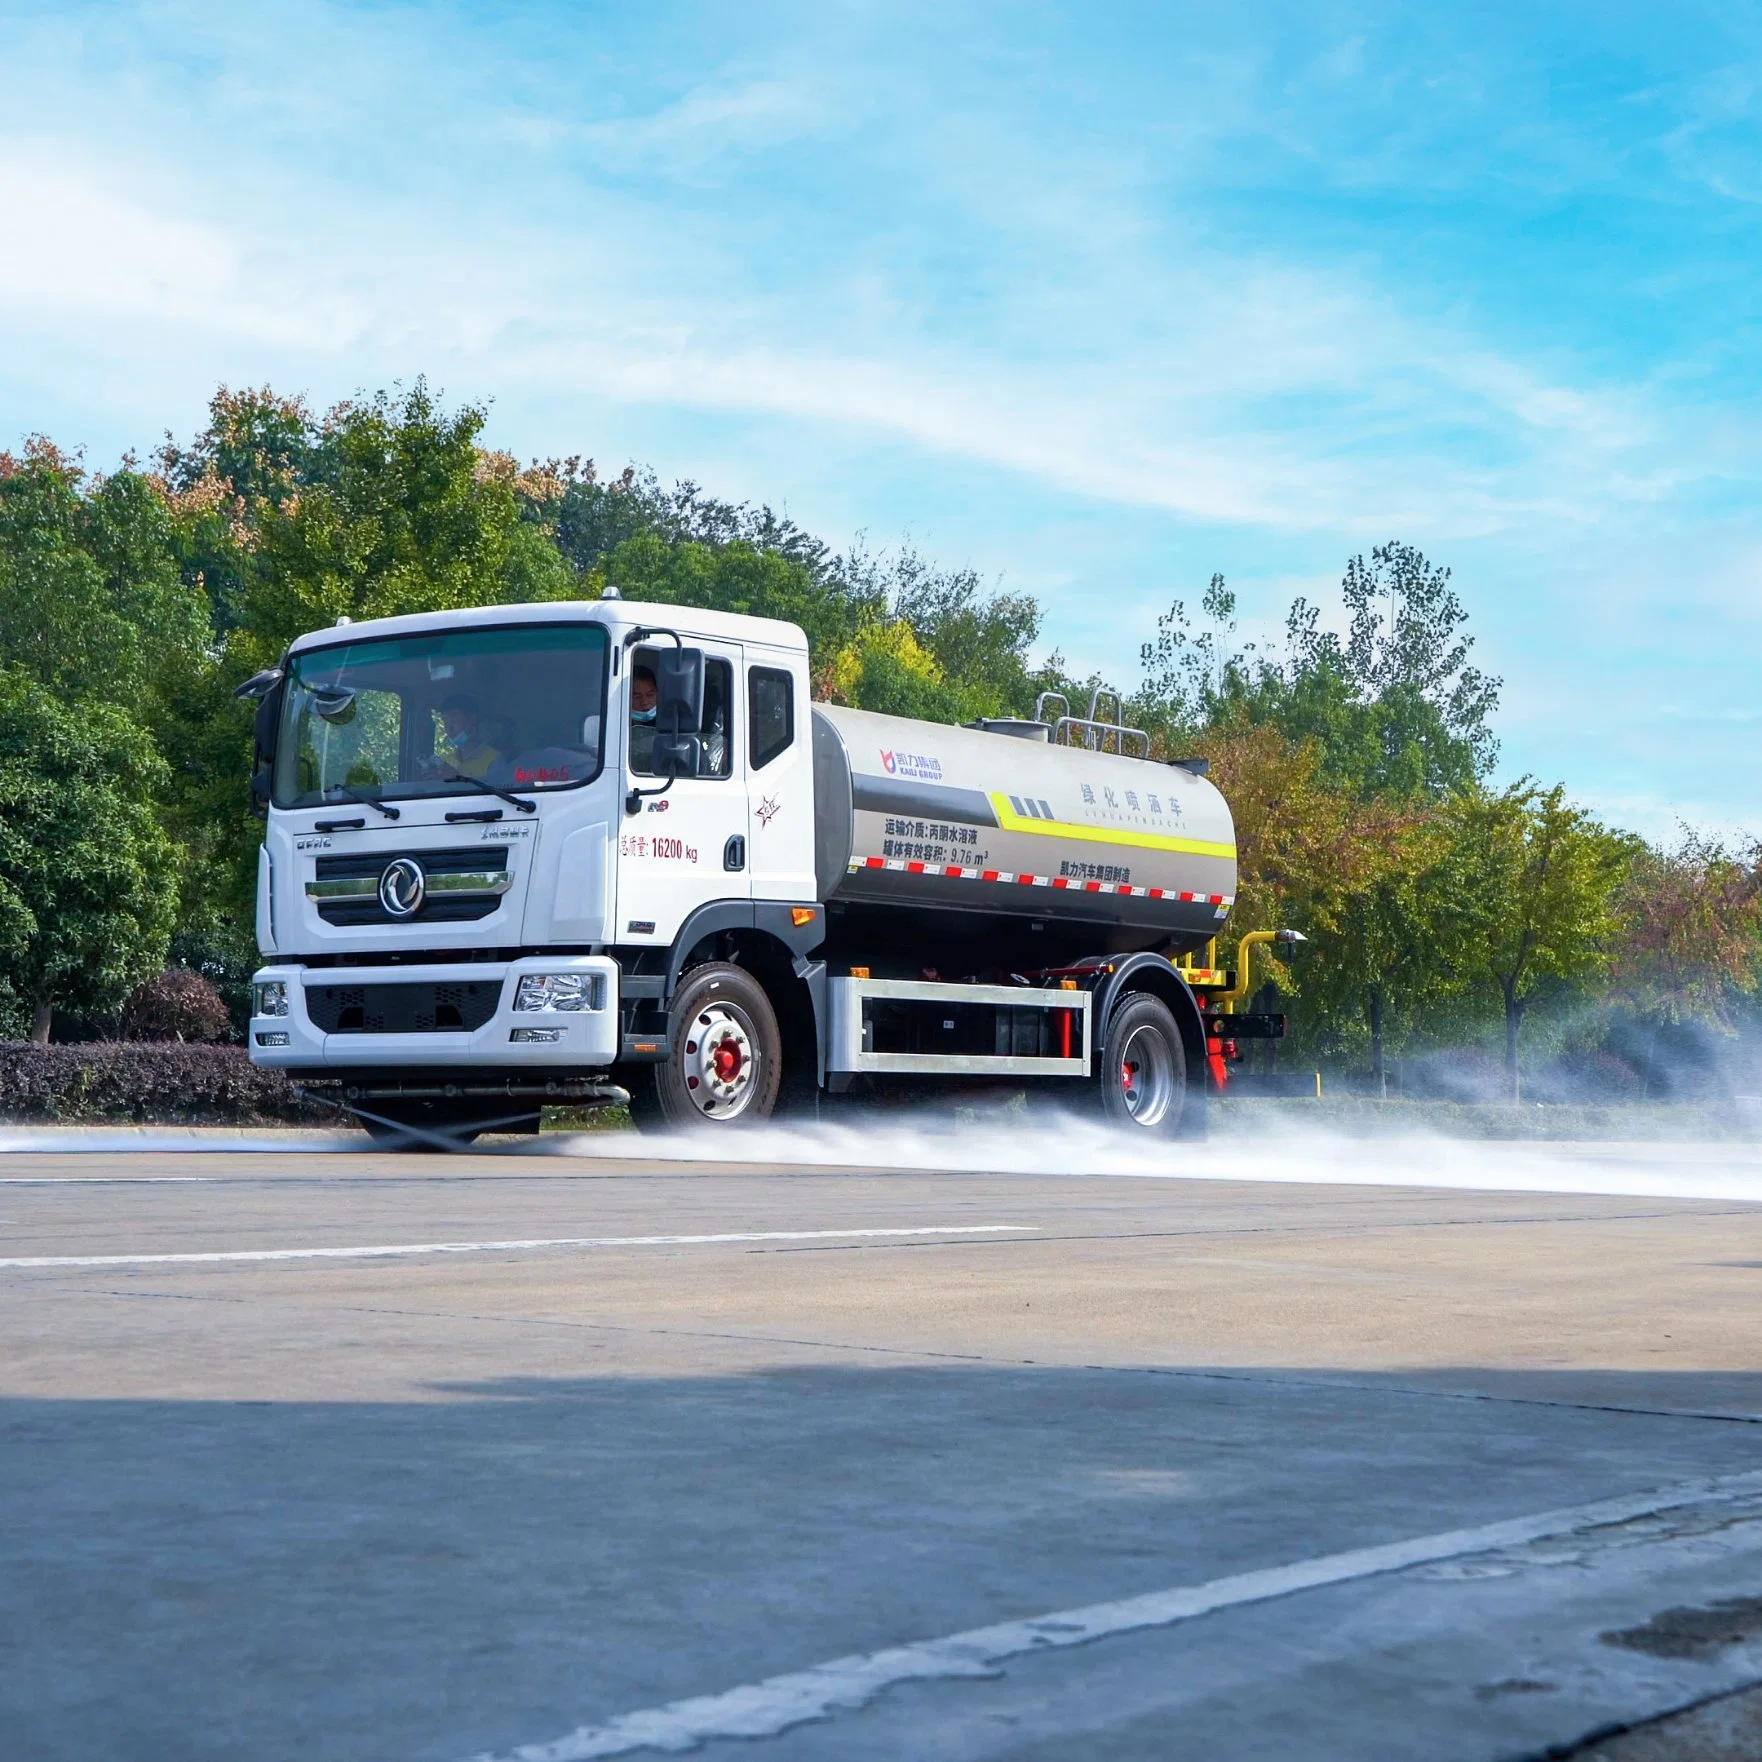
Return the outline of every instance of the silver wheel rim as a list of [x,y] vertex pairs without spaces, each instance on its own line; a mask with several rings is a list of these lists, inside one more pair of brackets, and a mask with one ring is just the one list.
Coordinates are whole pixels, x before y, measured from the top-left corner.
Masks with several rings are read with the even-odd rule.
[[1151,1128],[1162,1123],[1170,1113],[1174,1092],[1174,1070],[1172,1052],[1164,1035],[1147,1022],[1130,1031],[1120,1052],[1117,1075],[1127,1116],[1137,1125]]
[[745,1110],[756,1090],[758,1059],[751,1022],[738,1007],[726,1002],[714,1002],[699,1010],[688,1026],[681,1054],[681,1067],[688,1095],[701,1115],[719,1120],[733,1119]]

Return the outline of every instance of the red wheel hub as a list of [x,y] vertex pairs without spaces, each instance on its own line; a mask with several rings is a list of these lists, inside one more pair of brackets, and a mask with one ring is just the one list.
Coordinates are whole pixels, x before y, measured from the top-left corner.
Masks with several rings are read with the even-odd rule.
[[739,1073],[742,1063],[742,1052],[738,1043],[730,1037],[720,1040],[711,1051],[710,1060],[716,1078],[723,1083],[731,1082]]

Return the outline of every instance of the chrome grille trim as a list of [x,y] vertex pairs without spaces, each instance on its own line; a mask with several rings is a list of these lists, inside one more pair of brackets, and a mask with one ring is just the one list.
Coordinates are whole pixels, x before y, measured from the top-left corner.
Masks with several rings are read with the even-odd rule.
[[[507,893],[514,885],[515,875],[506,870],[452,873],[425,873],[427,896],[446,895],[469,897],[493,897]],[[316,879],[305,882],[306,897],[317,900],[373,900],[377,898],[380,881],[379,873],[373,875]]]

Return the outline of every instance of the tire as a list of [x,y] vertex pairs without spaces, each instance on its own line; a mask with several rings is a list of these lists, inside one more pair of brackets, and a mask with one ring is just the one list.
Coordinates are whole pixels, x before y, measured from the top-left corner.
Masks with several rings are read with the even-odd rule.
[[1183,1117],[1189,1107],[1186,1054],[1179,1029],[1171,1012],[1160,999],[1147,993],[1133,993],[1120,1002],[1108,1022],[1103,1041],[1098,1082],[1102,1115],[1111,1125],[1165,1137],[1181,1135]]
[[782,1073],[782,1044],[776,1017],[766,993],[753,976],[735,964],[717,962],[694,968],[682,979],[669,1014],[669,1056],[650,1068],[652,1075],[642,1106],[633,1101],[632,1118],[643,1130],[750,1127],[768,1119],[776,1106]]
[[656,1092],[656,1075],[658,1067],[651,1065],[626,1066],[613,1074],[628,1090],[630,1097],[627,1110],[632,1124],[639,1132],[658,1133],[667,1130],[668,1125]]

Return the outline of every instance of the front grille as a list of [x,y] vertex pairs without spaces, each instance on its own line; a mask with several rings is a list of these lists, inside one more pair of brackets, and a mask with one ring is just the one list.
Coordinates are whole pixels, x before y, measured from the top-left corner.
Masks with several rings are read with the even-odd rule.
[[[427,924],[478,920],[493,914],[512,884],[505,847],[491,844],[452,850],[393,852],[357,852],[320,856],[306,891],[324,922],[338,926],[377,924]],[[421,865],[429,885],[422,906],[412,915],[400,918],[386,912],[378,896],[378,882],[388,864],[404,855]]]
[[315,1027],[326,1034],[453,1032],[476,1030],[490,1020],[496,1012],[502,988],[500,980],[463,983],[444,982],[309,986],[305,989],[306,1010]]

